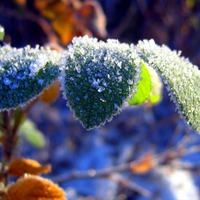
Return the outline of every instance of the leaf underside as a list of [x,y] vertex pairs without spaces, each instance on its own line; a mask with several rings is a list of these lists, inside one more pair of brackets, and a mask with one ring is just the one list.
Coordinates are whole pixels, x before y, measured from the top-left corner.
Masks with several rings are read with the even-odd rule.
[[131,105],[135,105],[142,104],[147,102],[153,104],[160,102],[162,94],[162,83],[158,75],[155,70],[143,62],[141,62],[142,69],[140,70],[142,71],[140,77],[141,75],[141,79],[139,82],[137,87],[137,91],[133,96],[131,99],[128,99],[128,103]]
[[169,93],[169,95],[176,105],[180,115],[181,115],[191,127],[198,132],[200,132],[200,91],[199,93],[200,85],[200,72],[197,67],[191,64],[186,58],[180,57],[180,53],[174,52],[176,51],[171,51],[168,47],[164,46],[157,46],[153,40],[149,41],[145,40],[138,43],[137,48],[138,46],[138,53],[140,57],[145,62],[149,65],[156,69],[158,73],[162,78],[164,82]]
[[128,99],[128,103],[131,105],[135,105],[144,103],[150,96],[151,88],[151,78],[147,68],[145,64],[143,63],[141,63],[142,68],[141,71],[141,79],[138,84],[137,89],[137,91],[131,99]]

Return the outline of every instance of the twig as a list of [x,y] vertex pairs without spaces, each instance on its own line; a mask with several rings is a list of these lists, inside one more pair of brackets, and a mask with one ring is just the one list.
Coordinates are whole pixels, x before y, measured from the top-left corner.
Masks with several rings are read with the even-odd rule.
[[5,13],[6,14],[9,16],[12,16],[16,18],[22,18],[28,20],[30,20],[37,23],[47,36],[48,37],[48,41],[52,43],[58,43],[59,39],[58,38],[52,29],[50,24],[43,18],[37,15],[36,15],[30,11],[25,11],[22,13],[19,12],[14,10],[8,9],[10,10],[6,10]]
[[136,9],[134,5],[132,3],[131,5],[125,16],[123,18],[116,29],[115,29],[113,34],[115,38],[120,38],[120,36],[121,36],[123,32],[125,32],[127,28],[133,19],[133,16],[136,11]]
[[[75,171],[74,171],[69,174],[63,174],[53,178],[53,181],[59,183],[71,180],[72,179],[92,178],[108,177],[113,173],[120,173],[132,170],[131,165],[132,167],[135,163],[136,165],[140,159],[138,159],[129,163],[124,164],[117,166],[112,167],[101,170],[97,170],[91,169],[85,172]],[[181,143],[178,143],[180,144],[158,155],[152,156],[152,162],[155,161],[157,161],[153,163],[156,163],[157,166],[168,160],[169,157],[169,155],[172,160],[175,159],[179,158],[185,155],[186,155],[200,151],[200,146],[191,147],[187,149],[182,149],[182,147],[186,146]]]
[[30,12],[26,12],[25,14],[25,18],[26,17],[31,20],[34,21],[39,24],[42,29],[48,37],[49,42],[56,43],[58,43],[59,40],[55,33],[53,31],[50,25],[44,18],[40,17],[39,17],[36,15]]
[[123,177],[118,174],[111,174],[109,177],[109,179],[115,181],[113,182],[117,182],[117,183],[122,185],[134,191],[135,191],[143,196],[151,199],[156,199],[153,196],[153,194],[147,190],[138,185],[131,181],[126,178]]
[[10,118],[9,111],[6,111],[6,110],[2,112],[3,128],[4,126],[3,137],[3,156],[2,160],[1,173],[4,174],[4,179],[3,179],[5,187],[8,183],[8,179],[5,167],[8,162],[9,162],[12,155],[15,144],[15,137],[11,129]]
[[94,178],[108,178],[108,179],[118,183],[118,184],[122,184],[126,187],[131,189],[146,197],[153,199],[153,195],[147,190],[132,182],[128,180],[128,179],[121,176],[117,173],[117,174],[114,172],[120,172],[129,171],[130,169],[130,164],[125,164],[120,166],[108,168],[103,170],[96,171],[96,170],[91,169],[85,172],[83,172],[75,171],[68,175],[63,175],[55,177],[52,179],[54,183],[55,182],[59,183],[71,180],[72,179]]
[[200,163],[198,164],[189,163],[185,162],[177,161],[173,163],[172,162],[172,166],[175,168],[183,169],[184,170],[188,170],[194,173],[198,173],[200,176]]
[[185,149],[182,151],[183,155],[187,155],[195,153],[200,151],[200,145],[195,145],[197,146],[193,146],[187,149]]
[[112,167],[101,170],[97,170],[91,169],[85,172],[75,171],[71,172],[73,173],[58,176],[53,178],[53,181],[56,182],[60,183],[74,179],[90,178],[94,178],[107,177],[111,175],[112,173],[119,172],[129,171],[130,169],[130,164],[128,163],[129,164],[125,164],[118,166]]
[[73,8],[75,9],[79,9],[81,7],[82,3],[82,2],[75,0],[68,0]]
[[3,111],[3,124],[4,130],[3,134],[4,140],[4,146],[3,144],[4,150],[4,157],[5,161],[9,161],[12,154],[14,142],[14,135],[11,128],[10,121],[9,111]]
[[[131,165],[136,164],[137,164],[139,159],[135,160],[130,163],[123,164],[121,165],[108,168],[101,170],[97,170],[91,169],[85,172],[75,171],[74,171],[69,174],[63,174],[53,178],[53,181],[59,183],[67,181],[74,179],[91,178],[109,177],[112,173],[116,173],[116,172],[120,173],[132,170]],[[153,160],[157,161],[155,163],[158,165],[164,162],[169,156],[172,152],[174,153],[171,158],[172,159],[176,159],[179,157],[181,157],[187,154],[193,153],[199,151],[200,151],[200,146],[192,147],[181,152],[180,154],[176,153],[176,149],[180,148],[177,146],[172,148],[171,149],[166,151],[159,155],[156,155],[152,157],[152,162]]]

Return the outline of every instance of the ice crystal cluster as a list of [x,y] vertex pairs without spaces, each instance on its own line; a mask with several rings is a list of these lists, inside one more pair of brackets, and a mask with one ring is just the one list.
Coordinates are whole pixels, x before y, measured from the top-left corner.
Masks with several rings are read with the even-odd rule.
[[0,47],[0,110],[15,108],[19,105],[22,105],[42,92],[43,89],[48,86],[57,78],[59,74],[58,61],[60,57],[58,53],[50,50],[46,50],[37,46],[36,48],[32,48],[29,46],[22,48],[16,49],[9,46]]
[[61,82],[61,86],[64,96],[67,100],[70,107],[73,111],[75,115],[82,123],[85,128],[91,129],[105,123],[107,120],[111,120],[112,116],[118,113],[123,105],[125,104],[127,98],[131,96],[136,90],[141,71],[140,60],[133,47],[126,44],[121,44],[116,40],[107,40],[107,42],[102,41],[98,42],[97,39],[85,37],[73,38],[73,44],[63,54],[60,61],[60,67],[62,71]]
[[164,46],[157,46],[153,40],[148,41],[146,40],[138,43],[138,52],[141,58],[151,66],[154,67],[163,79],[165,84],[167,85],[167,89],[171,98],[175,103],[180,115],[186,120],[189,125],[197,131],[200,132],[200,72],[197,67],[193,65],[186,59],[180,56],[180,52],[171,51],[168,47]]

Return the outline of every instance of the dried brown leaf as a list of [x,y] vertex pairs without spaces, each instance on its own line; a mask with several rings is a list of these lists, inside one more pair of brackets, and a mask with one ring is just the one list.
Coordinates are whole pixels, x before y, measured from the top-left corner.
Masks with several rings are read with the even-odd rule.
[[65,12],[68,7],[68,3],[67,1],[59,0],[50,1],[48,0],[35,0],[34,5],[36,9],[40,10],[40,11],[43,16],[48,18],[51,19],[55,18],[57,14],[60,14]]
[[27,0],[14,0],[14,2],[20,6],[25,6],[27,2]]
[[31,159],[19,158],[21,159],[17,159],[11,162],[7,170],[8,174],[15,176],[24,176],[24,174],[27,174],[38,175],[42,173],[49,173],[51,170],[51,165],[47,164],[48,165],[41,165],[36,161]]
[[29,176],[27,177],[19,178],[17,182],[8,187],[7,196],[6,200],[67,200],[65,196],[65,193],[62,188],[61,188],[57,185],[51,181],[38,176]]
[[40,98],[43,102],[47,103],[50,103],[56,100],[59,95],[60,91],[60,82],[58,81],[56,81],[46,89],[45,88],[43,92],[40,96]]
[[149,172],[155,165],[155,163],[153,159],[153,156],[151,154],[147,154],[145,155],[144,155],[141,159],[136,162],[134,162],[134,161],[130,163],[130,167],[132,172],[135,173],[140,174]]

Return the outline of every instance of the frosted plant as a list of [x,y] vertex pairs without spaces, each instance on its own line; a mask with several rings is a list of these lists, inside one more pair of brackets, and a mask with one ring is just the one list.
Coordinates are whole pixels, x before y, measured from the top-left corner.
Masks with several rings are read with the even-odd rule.
[[16,50],[14,47],[13,49],[10,45],[6,45],[1,47],[0,48],[0,60],[2,60],[6,54],[14,50],[15,49]]
[[18,48],[20,49],[13,48],[13,50],[10,46],[0,47],[0,109],[2,110],[6,109],[15,108],[19,105],[22,105],[42,92],[42,90],[48,86],[58,77],[59,73],[58,65],[57,64],[60,57],[59,54],[54,51],[46,50],[37,46],[36,48],[31,48],[28,46],[24,48]]
[[180,57],[180,53],[172,51],[167,47],[163,45],[162,47],[155,44],[156,43],[152,40],[149,41],[145,40],[139,42],[137,46],[138,48],[138,53],[143,60],[156,69],[163,79],[165,84],[167,85],[167,89],[171,98],[175,103],[180,115],[186,120],[189,125],[197,131],[200,132],[200,76],[200,72],[197,67],[191,64],[186,58]]
[[80,120],[85,128],[90,129],[105,123],[107,120],[111,120],[112,116],[118,113],[126,102],[126,99],[132,95],[136,90],[141,70],[140,64],[140,60],[137,54],[133,49],[133,47],[126,44],[121,44],[116,40],[107,40],[107,42],[98,42],[97,39],[85,37],[73,38],[73,45],[69,46],[68,50],[64,52],[61,58],[60,64],[62,72],[61,87],[63,91],[63,95],[67,100],[69,105],[74,112],[75,116],[80,119]]
[[162,83],[157,73],[154,69],[143,62],[141,62],[142,69],[141,70],[141,80],[139,80],[137,87],[137,91],[133,96],[131,99],[128,99],[128,103],[131,105],[135,105],[142,104],[148,102],[151,104],[155,104],[159,102],[161,100],[162,92]]
[[200,132],[200,95],[199,91],[200,85],[200,72],[197,67],[191,64],[187,59],[180,57],[180,53],[171,50],[165,46],[157,46],[153,40],[147,41],[148,40],[140,41],[137,46],[125,44],[121,44],[116,40],[98,41],[96,38],[82,37],[75,37],[67,50],[63,52],[61,58],[59,53],[38,47],[34,48],[27,47],[18,49],[13,48],[8,45],[0,47],[0,110],[8,110],[24,104],[38,95],[56,79],[60,75],[61,87],[63,95],[74,114],[81,122],[85,128],[90,129],[97,127],[112,119],[112,116],[118,114],[124,106],[128,104],[133,105],[141,104],[146,102],[157,103],[161,98],[161,94],[162,86],[158,74],[162,77],[172,99],[176,104],[180,114],[193,129]]

